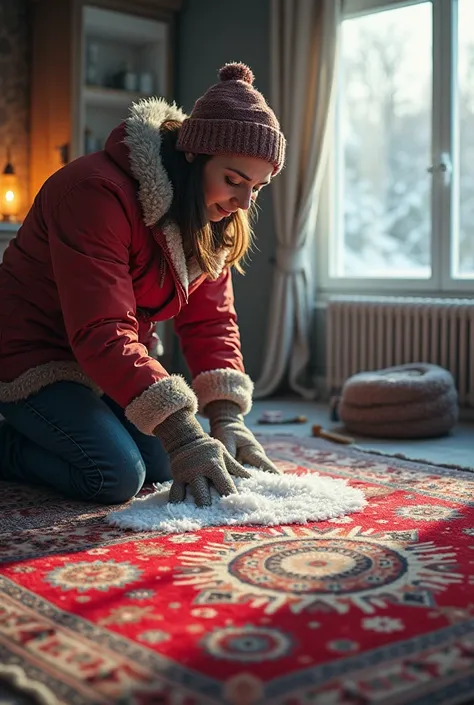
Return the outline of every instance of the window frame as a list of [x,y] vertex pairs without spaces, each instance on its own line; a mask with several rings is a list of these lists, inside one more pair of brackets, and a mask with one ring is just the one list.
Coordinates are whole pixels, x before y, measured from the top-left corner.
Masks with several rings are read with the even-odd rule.
[[[474,278],[455,279],[451,275],[451,261],[454,251],[451,221],[459,187],[457,170],[453,167],[448,187],[444,182],[444,173],[439,169],[433,169],[431,176],[431,256],[432,276],[427,279],[403,278],[353,278],[331,276],[330,265],[333,260],[334,249],[338,246],[337,218],[343,217],[343,209],[336,209],[337,192],[336,173],[339,158],[335,130],[327,137],[331,141],[325,175],[322,185],[316,232],[318,252],[317,280],[320,293],[371,293],[419,295],[455,295],[462,291],[464,295],[474,294]],[[458,0],[343,0],[343,20],[396,8],[416,5],[426,1],[432,2],[433,63],[432,68],[432,129],[431,164],[426,165],[427,170],[441,162],[443,152],[448,155],[452,165],[456,165],[458,132],[456,119],[457,33],[456,36]],[[335,92],[329,126],[337,127],[337,94]]]

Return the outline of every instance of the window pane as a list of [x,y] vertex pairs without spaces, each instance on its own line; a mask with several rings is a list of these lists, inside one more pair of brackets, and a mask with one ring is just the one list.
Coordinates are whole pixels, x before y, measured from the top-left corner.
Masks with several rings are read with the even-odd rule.
[[338,236],[331,263],[333,276],[375,278],[429,278],[431,274],[431,181],[427,169],[431,162],[432,52],[432,6],[430,1],[345,20],[342,27],[342,51],[338,125]]
[[458,278],[474,278],[474,4],[473,0],[459,0],[458,9],[458,89],[457,93],[458,141],[457,161],[458,165],[457,183],[458,193],[457,211],[453,219],[453,277]]

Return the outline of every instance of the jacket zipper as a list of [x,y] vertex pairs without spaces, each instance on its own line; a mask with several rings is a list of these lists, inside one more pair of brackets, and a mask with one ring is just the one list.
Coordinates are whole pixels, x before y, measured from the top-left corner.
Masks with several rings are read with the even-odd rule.
[[163,289],[166,272],[166,258],[163,256],[160,261],[160,271],[159,284],[159,288]]
[[159,265],[164,267],[164,270],[160,278],[160,283],[163,282],[164,284],[164,278],[166,271],[166,266],[168,266],[173,276],[174,282],[177,288],[178,296],[180,297],[181,301],[187,304],[188,302],[188,295],[184,288],[171,263],[170,262],[165,246],[160,241],[157,235],[155,228],[151,228],[155,240],[160,247],[163,255],[163,265]]

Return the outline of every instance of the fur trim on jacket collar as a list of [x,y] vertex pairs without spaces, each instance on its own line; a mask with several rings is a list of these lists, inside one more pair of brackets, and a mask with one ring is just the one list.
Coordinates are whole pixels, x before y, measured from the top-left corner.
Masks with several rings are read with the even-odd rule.
[[167,212],[171,206],[173,195],[173,187],[161,159],[161,143],[162,139],[160,129],[164,122],[170,120],[182,122],[186,118],[186,114],[174,104],[168,104],[163,98],[151,98],[134,104],[125,123],[126,136],[124,140],[129,149],[129,156],[132,173],[139,183],[139,198],[141,203],[145,225],[152,228]]
[[[160,129],[164,122],[171,120],[181,122],[188,116],[174,103],[170,104],[161,98],[151,98],[139,102],[133,105],[125,122],[125,143],[129,149],[129,156],[131,172],[139,184],[139,195],[145,226],[152,228],[169,211],[173,197],[173,186],[163,164],[161,156],[161,146],[162,138]],[[186,264],[181,235],[176,224],[171,222],[162,227],[173,266],[180,281],[187,293],[190,284],[202,275],[202,271],[195,261]],[[222,252],[222,269],[224,268],[227,252]]]

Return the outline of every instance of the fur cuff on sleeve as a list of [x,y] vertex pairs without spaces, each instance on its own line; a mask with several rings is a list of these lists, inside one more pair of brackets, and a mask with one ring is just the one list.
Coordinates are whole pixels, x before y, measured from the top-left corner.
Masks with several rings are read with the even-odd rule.
[[127,406],[125,410],[126,417],[142,432],[149,435],[153,434],[154,429],[170,415],[184,408],[188,408],[193,414],[197,414],[197,400],[195,394],[183,378],[178,375],[171,375],[153,384]]
[[231,401],[239,405],[241,411],[244,415],[248,413],[252,406],[253,383],[248,375],[233,369],[226,369],[217,369],[203,372],[196,377],[193,381],[193,387],[198,399],[199,407],[199,413],[204,414],[205,407],[212,401],[223,400]]

